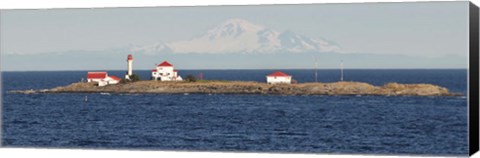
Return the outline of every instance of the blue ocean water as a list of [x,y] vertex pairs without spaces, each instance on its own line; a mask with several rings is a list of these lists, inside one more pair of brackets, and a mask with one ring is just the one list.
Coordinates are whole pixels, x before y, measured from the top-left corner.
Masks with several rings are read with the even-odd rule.
[[[368,96],[298,96],[254,95],[158,94],[37,94],[26,95],[5,93],[10,90],[51,88],[79,81],[86,76],[86,71],[65,71],[61,72],[2,72],[2,79],[2,142],[4,146],[15,147],[93,148],[175,150],[271,152],[389,154],[462,155],[468,154],[467,134],[467,98],[463,96],[448,97]],[[382,85],[389,82],[410,83],[430,83],[443,86],[454,92],[466,94],[467,82],[467,70],[345,70],[345,80],[366,82],[375,85]],[[273,70],[179,70],[180,75],[203,73],[204,79],[227,80],[244,80],[264,82],[266,75]],[[314,70],[281,70],[292,75],[299,82],[314,82]],[[337,82],[341,75],[338,70],[319,70],[319,82]],[[150,71],[136,71],[144,80],[149,78]],[[110,75],[124,76],[124,71],[109,71]],[[88,95],[88,102],[83,101]]]

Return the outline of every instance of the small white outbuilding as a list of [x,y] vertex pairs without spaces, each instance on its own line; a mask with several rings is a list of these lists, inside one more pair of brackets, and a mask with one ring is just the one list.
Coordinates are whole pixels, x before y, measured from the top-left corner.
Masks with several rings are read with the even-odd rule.
[[277,83],[291,84],[292,82],[292,76],[289,75],[279,71],[277,71],[273,73],[266,76],[267,83],[270,84],[279,84]]

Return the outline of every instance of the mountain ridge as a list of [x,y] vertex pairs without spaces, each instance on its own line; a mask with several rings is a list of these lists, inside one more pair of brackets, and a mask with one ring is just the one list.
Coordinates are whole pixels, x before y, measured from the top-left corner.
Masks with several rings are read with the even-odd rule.
[[334,52],[340,50],[340,46],[329,41],[319,38],[313,38],[297,34],[290,30],[282,32],[277,31],[264,26],[255,24],[243,19],[230,19],[208,30],[202,35],[186,40],[163,42],[159,42],[155,44],[133,47],[131,51],[149,54],[165,53],[169,52],[174,53],[270,53],[283,52],[298,53],[315,51],[316,52]]

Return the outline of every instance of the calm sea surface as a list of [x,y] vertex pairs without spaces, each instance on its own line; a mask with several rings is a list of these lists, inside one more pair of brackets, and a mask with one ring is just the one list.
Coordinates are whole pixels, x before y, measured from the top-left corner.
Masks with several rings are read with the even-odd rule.
[[[467,133],[467,100],[466,96],[456,97],[397,97],[375,96],[286,96],[264,95],[214,95],[192,94],[188,95],[144,94],[35,94],[28,95],[4,93],[10,90],[51,88],[77,82],[86,77],[86,71],[66,71],[62,72],[2,72],[3,105],[2,110],[2,142],[4,146],[15,147],[91,148],[168,150],[226,151],[272,152],[330,153],[397,154],[458,155],[468,154]],[[467,70],[345,70],[345,80],[366,82],[375,85],[382,85],[389,82],[410,83],[431,83],[446,87],[451,91],[466,94],[467,80]],[[180,70],[179,73],[184,77],[188,74],[196,75],[202,72],[205,79],[263,81],[270,70]],[[301,82],[314,82],[314,70],[282,70]],[[319,82],[337,82],[341,75],[338,70],[319,70]],[[150,71],[136,71],[144,80],[149,78]],[[124,71],[109,71],[109,74],[123,77]],[[88,95],[88,102],[83,101]]]

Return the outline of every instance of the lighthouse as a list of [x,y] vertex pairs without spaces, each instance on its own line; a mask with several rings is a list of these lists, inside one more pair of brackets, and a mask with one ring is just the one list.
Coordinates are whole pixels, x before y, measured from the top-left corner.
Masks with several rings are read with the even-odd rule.
[[130,76],[133,74],[132,70],[133,72],[132,66],[133,68],[133,57],[130,53],[127,58],[127,62],[128,68],[127,75],[126,73],[125,79],[130,80]]

